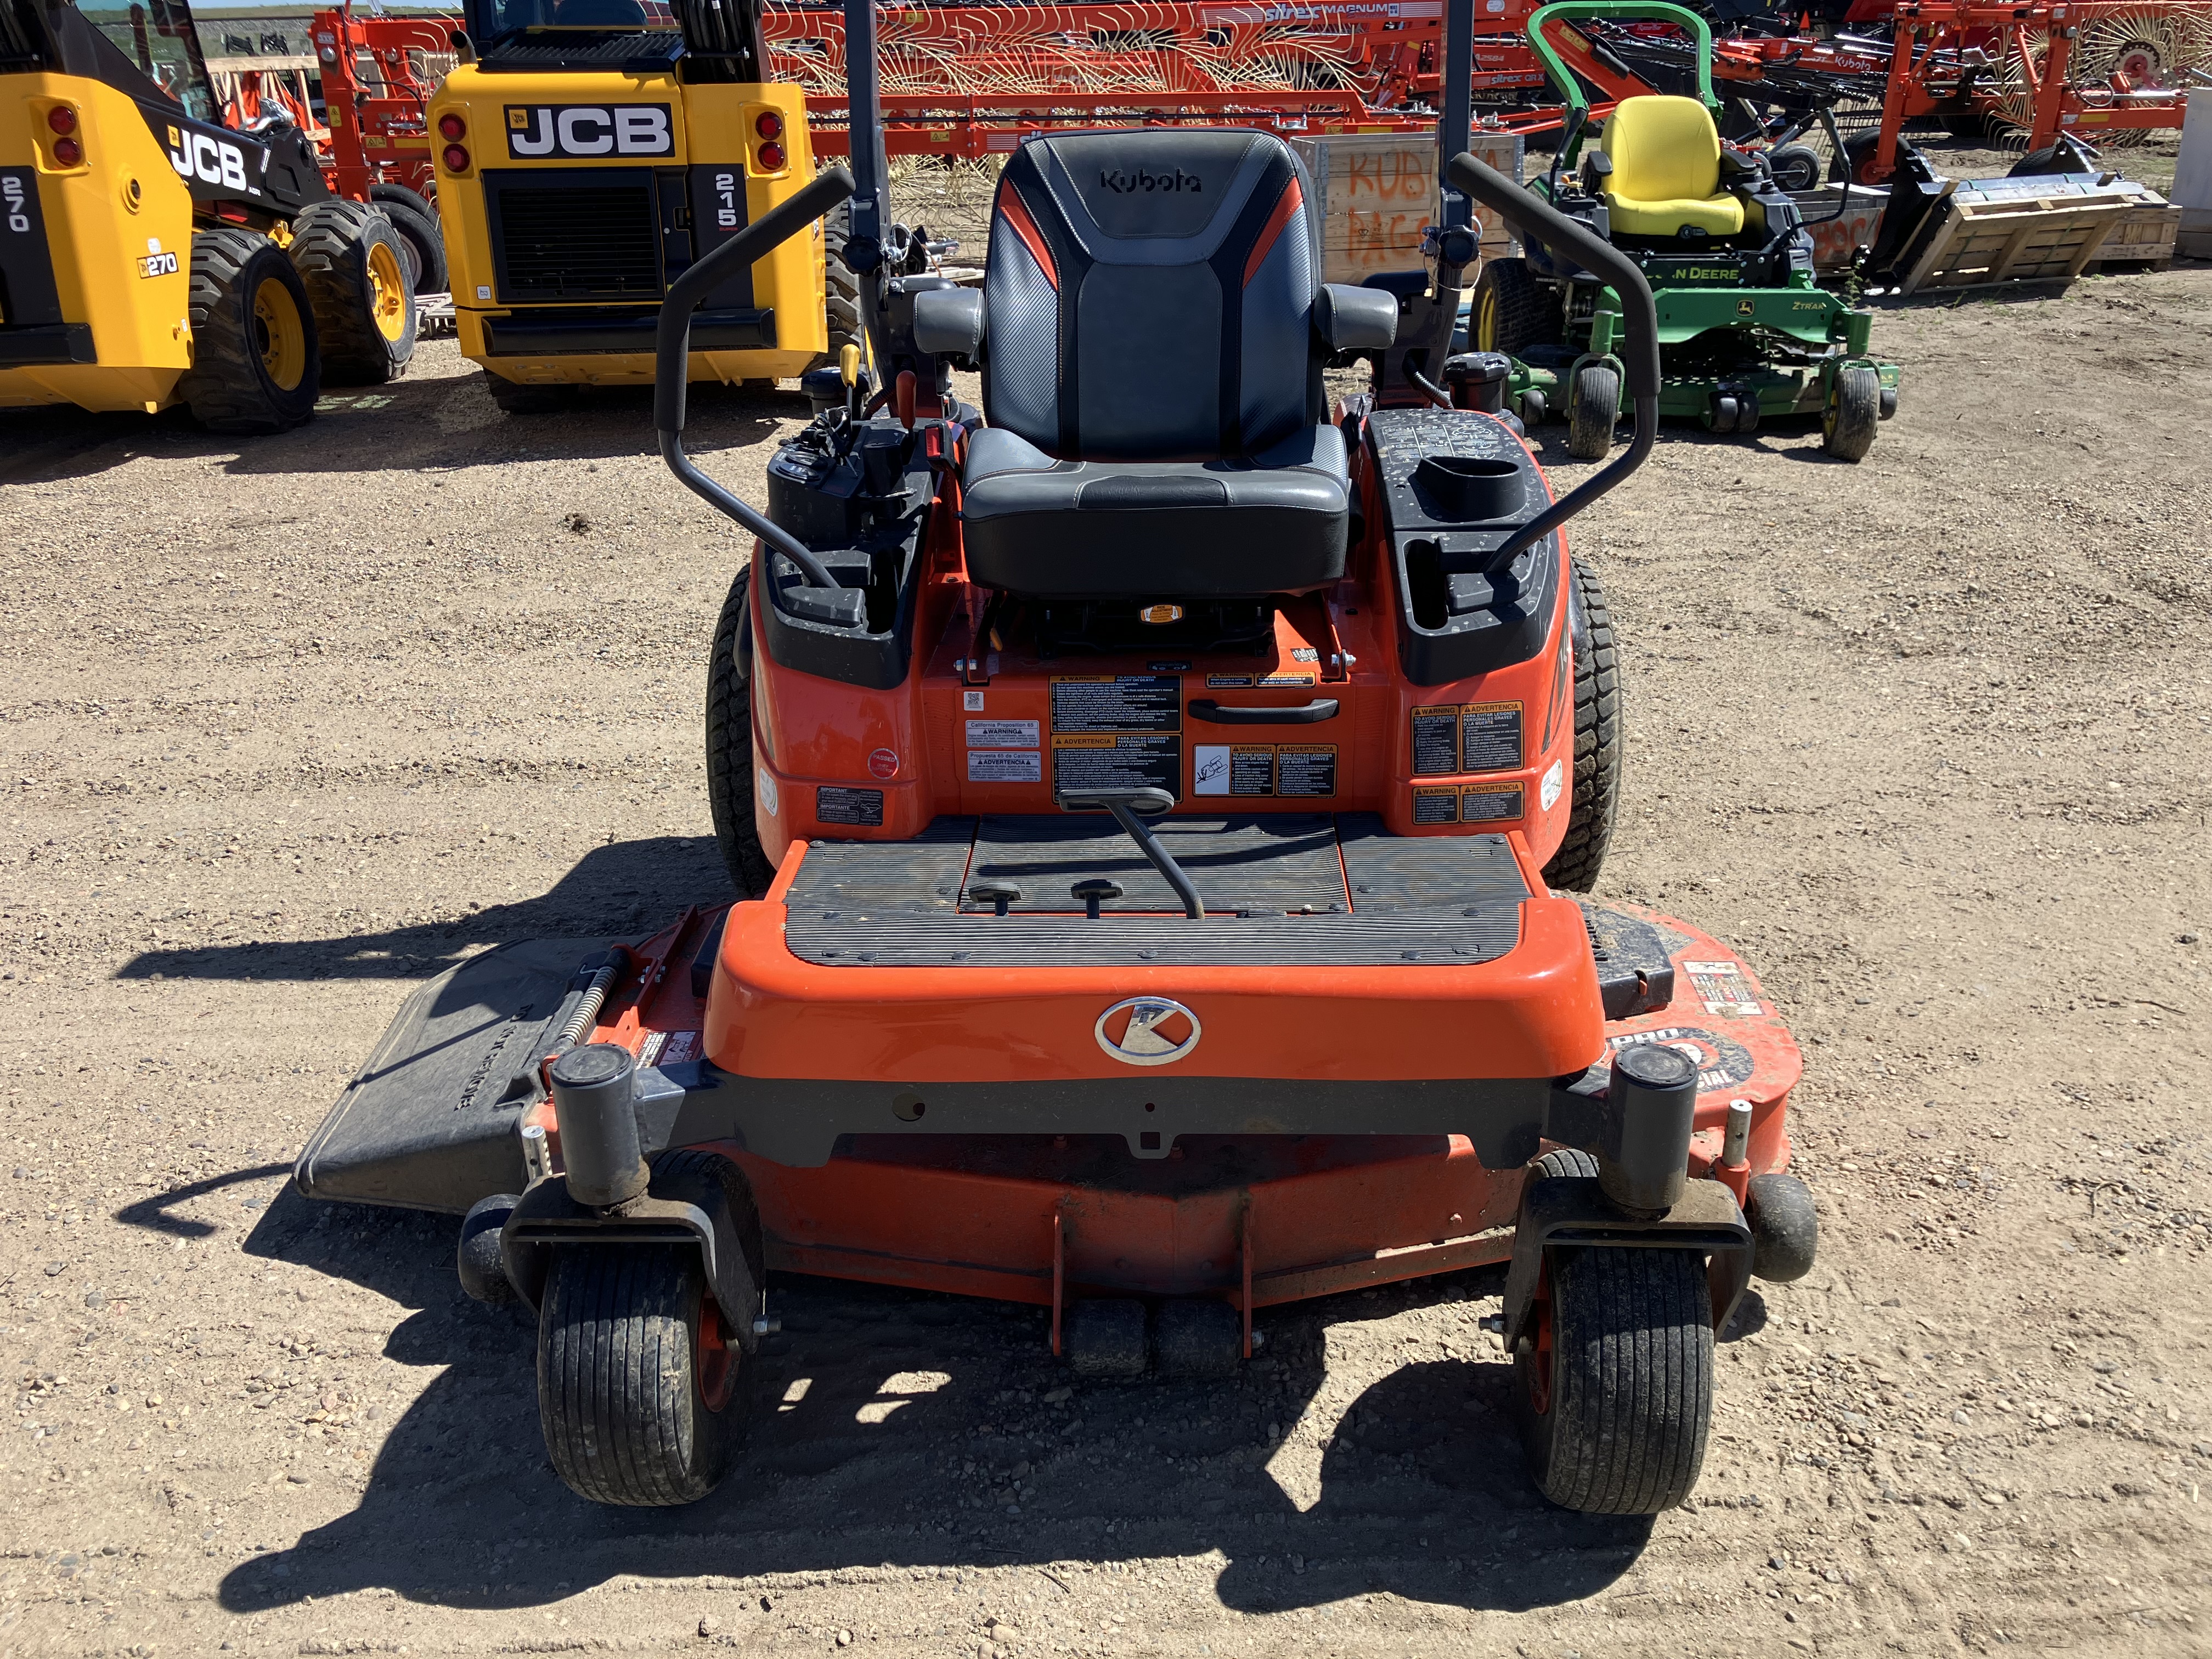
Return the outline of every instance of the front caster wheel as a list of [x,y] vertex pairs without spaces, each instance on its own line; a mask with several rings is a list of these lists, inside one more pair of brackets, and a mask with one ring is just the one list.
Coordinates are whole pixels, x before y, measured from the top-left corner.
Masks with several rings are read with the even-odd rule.
[[1695,1486],[1707,1442],[1713,1392],[1713,1336],[1705,1261],[1698,1252],[1667,1249],[1562,1247],[1556,1250],[1538,1294],[1528,1335],[1516,1356],[1516,1392],[1531,1475],[1547,1498],[1563,1507],[1590,1513],[1653,1514],[1681,1504]]
[[541,1427],[554,1471],[580,1496],[597,1503],[639,1506],[684,1505],[708,1495],[722,1474],[741,1354],[707,1287],[697,1251],[680,1245],[588,1245],[561,1246],[554,1254],[541,1304],[538,1364]]

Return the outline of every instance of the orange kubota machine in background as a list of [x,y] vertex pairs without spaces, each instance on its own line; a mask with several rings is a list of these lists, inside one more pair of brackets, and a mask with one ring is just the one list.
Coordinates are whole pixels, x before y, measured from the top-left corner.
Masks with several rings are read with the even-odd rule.
[[[672,283],[659,328],[655,424],[670,468],[756,540],[732,587],[708,670],[707,791],[738,898],[703,902],[637,943],[529,940],[483,954],[416,992],[296,1164],[307,1195],[464,1212],[459,1266],[471,1292],[537,1310],[540,1415],[553,1468],[580,1494],[617,1504],[690,1502],[717,1480],[776,1272],[824,1274],[1048,1306],[1054,1352],[1079,1376],[1233,1374],[1267,1307],[1393,1279],[1504,1263],[1502,1314],[1534,1480],[1564,1506],[1638,1514],[1681,1503],[1698,1477],[1709,1429],[1716,1339],[1753,1273],[1793,1279],[1814,1260],[1810,1195],[1785,1170],[1798,1051],[1749,967],[1689,922],[1589,899],[1617,810],[1622,737],[1616,641],[1595,573],[1568,548],[1568,521],[1641,465],[1654,440],[1660,386],[1653,301],[1633,262],[1469,155],[1464,74],[1443,100],[1443,203],[1425,286],[1406,294],[1322,284],[1312,185],[1285,143],[1252,128],[1091,130],[1025,139],[999,182],[983,289],[897,271],[872,81],[872,3],[847,10],[855,174],[834,167],[702,258]],[[702,299],[851,196],[850,264],[880,382],[846,359],[846,394],[775,453],[764,510],[734,496],[684,456],[687,331]],[[1448,353],[1463,275],[1476,256],[1471,198],[1601,274],[1621,295],[1634,443],[1571,493],[1556,498],[1502,402],[1504,358]],[[1321,368],[1351,356],[1370,363],[1372,391],[1329,407]],[[951,395],[952,368],[980,360],[988,421]],[[1449,0],[1450,65],[1467,63],[1473,0]]]

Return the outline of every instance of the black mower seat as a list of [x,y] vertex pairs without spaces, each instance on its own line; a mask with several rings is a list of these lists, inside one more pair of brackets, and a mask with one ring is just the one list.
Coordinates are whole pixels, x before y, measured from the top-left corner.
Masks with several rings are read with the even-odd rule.
[[966,556],[973,580],[1030,596],[1088,599],[1259,594],[1312,588],[1343,574],[1349,495],[1343,439],[1324,419],[1321,375],[1340,291],[1323,289],[1310,185],[1291,150],[1275,137],[1253,131],[1120,130],[1030,137],[1010,157],[996,191],[985,286],[984,408],[990,425],[972,441],[963,477]]
[[1058,461],[1008,429],[989,427],[973,434],[966,469],[966,545],[970,574],[978,581],[1024,593],[1088,599],[1164,594],[1218,597],[1303,590],[1338,580],[1344,569],[1349,489],[1345,440],[1334,426],[1303,428],[1252,458],[1193,463]]

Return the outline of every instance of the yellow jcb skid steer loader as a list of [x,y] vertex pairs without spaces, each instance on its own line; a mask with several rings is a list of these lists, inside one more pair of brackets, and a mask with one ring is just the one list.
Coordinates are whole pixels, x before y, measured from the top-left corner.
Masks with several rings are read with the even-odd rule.
[[380,384],[401,374],[414,353],[416,315],[400,242],[381,210],[332,197],[301,132],[281,124],[249,134],[222,126],[185,0],[88,14],[66,0],[0,0],[0,408],[71,403],[90,410],[160,410],[179,404],[217,432],[277,432],[307,420],[325,384]]

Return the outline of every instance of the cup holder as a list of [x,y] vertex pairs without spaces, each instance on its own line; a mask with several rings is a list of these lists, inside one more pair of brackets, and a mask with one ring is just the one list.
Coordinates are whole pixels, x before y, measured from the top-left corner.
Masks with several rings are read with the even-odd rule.
[[1443,520],[1461,522],[1497,520],[1518,514],[1523,506],[1524,490],[1521,468],[1510,461],[1480,457],[1433,455],[1423,459],[1413,470],[1411,480],[1419,492],[1443,509],[1437,516]]

